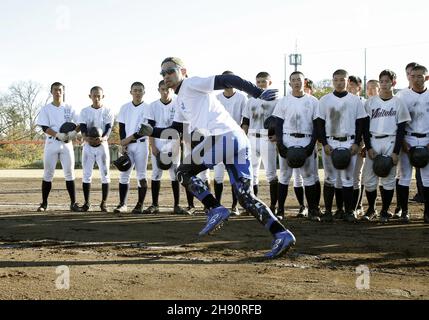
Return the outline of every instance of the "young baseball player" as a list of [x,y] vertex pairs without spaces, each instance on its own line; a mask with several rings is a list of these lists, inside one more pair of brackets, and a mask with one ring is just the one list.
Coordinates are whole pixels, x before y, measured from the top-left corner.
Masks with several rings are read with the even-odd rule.
[[[318,117],[319,137],[322,142],[323,148],[322,158],[325,172],[324,193],[325,213],[322,220],[328,221],[332,221],[333,217],[332,212],[332,203],[335,190],[335,185],[338,174],[341,180],[343,198],[345,209],[344,221],[355,222],[357,218],[353,205],[353,176],[356,160],[356,156],[360,146],[366,113],[363,105],[359,98],[355,95],[348,93],[346,89],[348,80],[348,73],[344,70],[340,69],[334,72],[333,77],[334,92],[324,96],[320,99]],[[350,164],[343,170],[339,170],[334,167],[331,156],[335,148],[345,148],[350,150],[351,156]]]
[[[411,121],[406,124],[406,132],[403,150],[400,156],[400,179],[397,188],[398,195],[402,212],[401,218],[404,223],[409,221],[408,205],[409,187],[411,180],[412,169],[408,155],[410,148],[416,146],[428,146],[429,142],[429,122],[426,116],[429,103],[429,93],[427,89],[426,83],[429,79],[428,69],[420,64],[411,69],[410,78],[412,86],[410,90],[399,91],[398,96],[409,110],[411,117]],[[429,164],[420,170],[423,187],[423,196],[425,200],[424,209],[424,221],[429,224]]]
[[[180,140],[164,139],[149,137],[151,147],[152,179],[151,183],[152,199],[152,205],[143,211],[144,214],[153,214],[159,212],[159,206],[158,202],[161,184],[161,179],[164,171],[158,167],[157,157],[160,157],[161,161],[171,161],[171,166],[168,170],[170,177],[174,200],[173,214],[189,214],[179,206],[180,200],[180,185],[176,178],[176,173],[180,160]],[[164,128],[171,126],[176,112],[176,106],[174,96],[174,91],[166,86],[163,80],[158,83],[158,91],[160,94],[160,99],[151,103],[149,109],[147,118],[150,126]]]
[[143,213],[143,205],[147,190],[147,183],[146,176],[149,148],[149,142],[147,137],[136,139],[132,139],[133,135],[139,130],[140,124],[147,121],[147,116],[149,105],[143,102],[143,98],[145,91],[144,85],[140,82],[136,82],[132,84],[130,93],[133,97],[132,101],[122,106],[118,116],[120,138],[123,151],[128,153],[132,163],[131,167],[128,171],[120,173],[119,191],[120,201],[114,212],[119,213],[127,212],[127,198],[129,189],[130,177],[132,171],[135,166],[138,185],[138,201],[131,213],[138,214]]
[[[275,143],[271,141],[268,135],[268,130],[264,128],[264,122],[273,112],[277,101],[267,101],[257,98],[250,98],[247,103],[242,115],[243,116],[242,129],[248,134],[251,145],[252,152],[253,186],[255,196],[258,196],[259,171],[262,160],[265,171],[266,177],[270,187],[270,208],[272,212],[275,212],[277,202],[278,194],[277,161],[277,152]],[[256,84],[258,88],[264,90],[270,87],[272,83],[270,74],[266,72],[259,72],[256,77]]]
[[379,81],[374,79],[372,79],[367,82],[367,91],[366,93],[368,98],[379,95],[380,87]]
[[[271,232],[274,238],[272,249],[265,257],[275,258],[286,252],[296,241],[294,235],[281,224],[266,205],[253,195],[251,183],[252,175],[250,160],[250,142],[239,126],[216,98],[212,91],[233,87],[260,99],[270,101],[276,98],[277,90],[263,90],[244,80],[234,75],[219,75],[206,78],[194,77],[189,78],[184,64],[180,58],[168,57],[161,63],[161,73],[167,86],[174,89],[177,95],[178,111],[171,127],[183,133],[183,124],[188,123],[189,130],[184,134],[189,136],[190,132],[202,134],[205,138],[193,151],[191,157],[185,159],[184,163],[179,166],[177,174],[179,181],[191,191],[209,209],[207,223],[199,235],[205,235],[220,227],[230,214],[229,210],[222,206],[208,190],[204,183],[196,176],[200,171],[211,168],[218,163],[223,162],[226,168],[240,204]],[[158,136],[162,135],[162,130],[143,124],[139,134]]]
[[102,200],[100,206],[101,212],[107,212],[107,208],[106,204],[109,191],[110,177],[110,159],[109,146],[107,141],[111,132],[113,124],[113,115],[110,109],[103,105],[104,93],[101,87],[96,86],[90,89],[89,97],[92,101],[92,105],[83,109],[80,114],[79,122],[84,142],[82,154],[83,177],[82,185],[85,202],[81,208],[84,213],[90,209],[90,194],[93,168],[96,161],[99,169],[102,185]]
[[44,173],[42,185],[42,202],[36,211],[42,212],[47,210],[49,193],[50,193],[56,165],[59,158],[63,169],[66,182],[66,186],[70,197],[70,210],[74,212],[81,212],[80,206],[76,203],[75,180],[74,168],[75,162],[72,140],[75,140],[80,127],[78,125],[75,130],[65,133],[61,133],[60,129],[63,124],[69,122],[77,123],[78,116],[74,108],[63,101],[65,86],[57,81],[51,85],[51,93],[53,97],[53,102],[41,108],[37,121],[37,125],[41,127],[46,136],[44,151]]
[[[402,209],[400,206],[401,200],[400,202],[399,196],[400,198],[400,186],[398,190],[398,186],[400,177],[400,167],[398,166],[397,170],[398,170],[397,174],[396,183],[396,195],[397,205],[395,209],[393,218],[399,219],[402,215]],[[419,64],[415,62],[411,62],[406,65],[405,69],[406,75],[408,82],[408,87],[403,89],[398,92],[397,96],[400,97],[400,96],[403,92],[402,91],[412,90],[411,72],[414,67],[418,65]],[[418,168],[415,168],[415,174],[417,189],[418,192],[414,198],[419,194],[419,198],[423,198],[422,193],[423,193],[422,189],[422,185],[420,171]]]
[[292,147],[304,147],[306,151],[306,158],[303,166],[297,169],[302,177],[305,188],[305,193],[309,207],[309,211],[308,215],[311,220],[320,221],[319,203],[317,197],[314,156],[316,140],[316,123],[318,104],[318,100],[314,97],[304,93],[304,74],[298,71],[292,73],[289,79],[292,90],[291,94],[284,97],[277,104],[273,113],[273,116],[277,117],[276,134],[276,139],[280,155],[279,163],[280,167],[278,210],[277,215],[283,218],[284,214],[284,204],[287,197],[288,186],[292,175],[292,169],[283,155],[281,150]]
[[[389,208],[394,194],[395,184],[396,166],[398,162],[400,149],[401,149],[405,133],[405,126],[411,119],[410,115],[408,110],[398,97],[393,96],[393,89],[396,83],[396,74],[390,70],[383,70],[380,74],[379,78],[380,88],[379,96],[375,96],[366,101],[365,108],[368,115],[368,127],[364,132],[365,145],[367,150],[367,157],[364,165],[363,174],[363,178],[368,204],[368,208],[362,219],[368,221],[372,220],[378,215],[375,209],[375,205],[377,194],[377,188],[379,180],[382,187],[380,189],[382,201],[382,209],[380,215],[381,222],[387,222],[389,218]],[[373,161],[378,154],[391,157],[394,166],[391,170],[387,177],[381,178],[377,177],[373,169]]]
[[[357,155],[354,174],[354,179],[353,202],[353,206],[356,210],[356,214],[359,215],[362,211],[363,186],[361,182],[362,180],[362,171],[365,160],[364,155],[363,157],[362,150],[363,144],[360,145],[359,151]],[[362,95],[362,81],[360,77],[351,75],[348,79],[347,90],[350,93],[355,95],[359,97],[363,105],[365,103],[365,99]]]
[[[300,173],[300,170],[296,169],[293,169],[294,190],[295,196],[300,206],[297,216],[299,218],[303,218],[308,217],[308,210],[304,202],[304,192],[305,194],[304,187],[303,178]],[[314,170],[315,168],[316,190],[316,195],[317,203],[320,203],[321,189],[318,170],[319,165],[318,163],[319,159],[317,150],[315,150],[314,159],[315,163]],[[313,81],[308,78],[304,78],[304,92],[309,95],[313,95],[315,89]]]
[[[217,99],[219,100],[237,124],[241,125],[242,115],[243,111],[246,106],[247,101],[247,97],[233,88],[226,88],[223,92],[217,95]],[[224,181],[225,165],[222,163],[218,163],[214,168],[214,186],[215,196],[217,200],[221,203],[222,194],[224,186],[223,181]],[[237,198],[234,192],[233,186],[231,186],[232,200],[231,212],[235,215],[240,215],[239,211],[237,207]],[[226,71],[221,74],[224,75],[233,75],[234,73],[230,71]]]

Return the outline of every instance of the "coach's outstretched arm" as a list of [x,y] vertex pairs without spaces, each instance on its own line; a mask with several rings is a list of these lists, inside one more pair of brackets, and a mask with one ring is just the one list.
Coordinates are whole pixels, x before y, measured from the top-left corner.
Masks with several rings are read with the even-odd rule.
[[161,138],[164,132],[168,132],[168,137],[170,137],[173,139],[181,139],[179,138],[183,135],[184,127],[184,123],[174,121],[171,126],[165,128],[153,127],[150,123],[148,124],[141,124],[140,130],[134,134],[134,138],[137,139],[141,138],[145,136],[150,136],[156,138]]
[[259,88],[249,81],[245,80],[238,76],[234,75],[227,74],[225,75],[219,75],[215,76],[214,86],[214,90],[221,90],[229,88],[234,88],[238,90],[243,91],[255,98],[259,98],[263,100],[270,101],[277,99],[278,95],[278,89],[268,89],[264,90]]

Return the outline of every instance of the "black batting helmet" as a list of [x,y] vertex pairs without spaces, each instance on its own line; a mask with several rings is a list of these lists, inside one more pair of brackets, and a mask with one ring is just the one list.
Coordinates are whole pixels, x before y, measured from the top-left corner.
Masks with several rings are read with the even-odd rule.
[[59,131],[61,133],[68,133],[75,130],[77,126],[75,123],[71,122],[66,122],[62,124]]
[[346,169],[349,165],[351,160],[351,154],[350,149],[342,147],[338,147],[340,148],[335,148],[332,152],[331,156],[333,165],[337,170],[342,170]]
[[409,157],[411,165],[417,168],[421,168],[426,167],[429,161],[429,151],[426,146],[413,146],[415,147],[411,147],[409,153]]
[[373,170],[376,175],[383,178],[388,176],[390,174],[391,170],[393,167],[393,160],[391,156],[384,155],[378,154],[373,161]]
[[173,152],[164,152],[166,153],[160,152],[156,157],[156,159],[157,167],[162,170],[168,170],[171,168],[172,164],[172,159],[171,161],[172,153]]
[[292,146],[287,149],[287,162],[290,168],[299,168],[303,166],[307,157],[306,151],[305,147],[299,146]]
[[102,137],[103,132],[101,128],[96,127],[92,127],[87,130],[87,135],[88,137],[97,138]]
[[118,170],[123,172],[127,171],[131,168],[132,162],[131,164],[131,160],[128,155],[128,154],[125,153],[120,157],[116,159],[113,163]]

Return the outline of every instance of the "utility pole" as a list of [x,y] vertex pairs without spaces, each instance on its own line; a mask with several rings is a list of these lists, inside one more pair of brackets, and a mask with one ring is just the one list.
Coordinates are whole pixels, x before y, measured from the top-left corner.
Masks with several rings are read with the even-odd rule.
[[365,69],[364,76],[364,97],[366,97],[367,85],[367,48],[365,48],[364,51],[364,71]]
[[284,96],[288,95],[287,94],[287,54],[284,54]]

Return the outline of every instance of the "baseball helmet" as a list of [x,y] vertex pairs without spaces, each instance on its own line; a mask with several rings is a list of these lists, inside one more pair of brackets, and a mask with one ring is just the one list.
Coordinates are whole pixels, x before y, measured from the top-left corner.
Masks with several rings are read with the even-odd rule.
[[61,133],[68,133],[75,130],[77,126],[75,123],[71,122],[66,122],[62,124],[59,131]]
[[168,170],[171,168],[172,164],[172,159],[171,161],[172,153],[173,152],[160,152],[156,157],[156,159],[157,167],[162,170]]
[[424,146],[413,146],[415,147],[411,147],[409,153],[409,157],[411,165],[417,168],[422,168],[426,166],[428,164],[429,160],[429,150]]
[[93,147],[97,147],[101,145],[101,143],[99,139],[97,138],[101,138],[103,133],[101,129],[97,127],[92,127],[87,130],[88,143]]
[[120,157],[116,159],[113,163],[118,170],[123,172],[128,171],[131,167],[131,161],[128,155],[128,154],[125,153]]
[[376,175],[383,178],[388,176],[392,169],[394,165],[393,164],[393,160],[391,156],[384,155],[378,154],[373,161],[373,170]]
[[306,151],[305,147],[299,146],[292,146],[287,149],[287,162],[290,168],[299,168],[303,166],[307,158]]
[[87,130],[87,135],[88,137],[97,138],[102,137],[103,132],[101,128],[96,127],[92,127]]
[[340,147],[334,149],[331,155],[333,166],[338,170],[342,170],[346,169],[349,165],[351,160],[351,153],[349,149],[344,147]]

